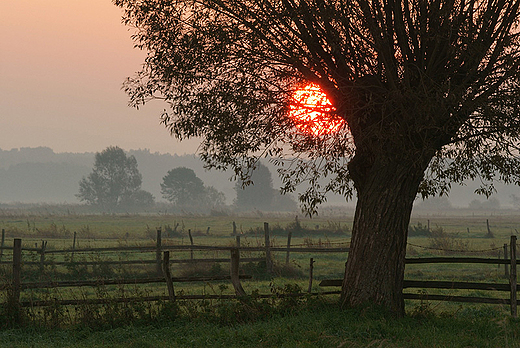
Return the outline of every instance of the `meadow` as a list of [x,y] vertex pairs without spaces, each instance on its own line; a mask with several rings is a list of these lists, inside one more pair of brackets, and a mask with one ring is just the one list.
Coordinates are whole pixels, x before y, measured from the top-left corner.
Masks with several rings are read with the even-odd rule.
[[[242,272],[254,276],[249,280],[243,280],[242,284],[247,294],[253,294],[252,303],[245,307],[237,301],[224,300],[202,301],[179,301],[173,310],[167,302],[114,306],[81,306],[61,308],[28,308],[24,330],[6,325],[0,333],[0,346],[27,347],[97,347],[109,342],[109,346],[172,346],[224,346],[324,346],[439,347],[449,346],[520,347],[518,321],[509,317],[508,306],[461,303],[442,301],[406,301],[407,317],[396,319],[377,309],[342,311],[337,308],[338,295],[301,297],[296,301],[254,298],[255,294],[282,294],[292,292],[306,293],[309,280],[310,257],[314,258],[312,293],[337,290],[318,286],[320,280],[342,278],[347,253],[291,253],[290,262],[286,265],[285,252],[273,253],[274,269],[272,276],[265,273],[265,262],[242,263]],[[312,219],[292,214],[244,214],[240,216],[222,216],[148,214],[134,215],[81,215],[45,213],[21,215],[0,214],[0,228],[5,229],[5,246],[10,246],[13,238],[22,238],[24,247],[38,249],[43,240],[47,241],[46,250],[71,249],[76,234],[75,249],[114,246],[154,246],[157,228],[162,230],[163,245],[189,245],[189,230],[195,245],[236,246],[233,221],[242,246],[262,246],[264,242],[263,223],[269,222],[272,246],[286,247],[288,231],[292,232],[291,246],[348,246],[353,212],[323,214]],[[503,257],[503,246],[520,227],[520,215],[513,212],[487,214],[462,211],[440,214],[413,214],[407,257],[454,256]],[[414,280],[482,281],[507,284],[504,266],[464,264],[421,264],[407,266],[405,279]],[[38,266],[24,266],[25,280],[89,279],[145,276],[153,272],[153,265],[69,267],[46,265],[42,275]],[[59,298],[92,298],[99,297],[168,295],[166,287],[163,283],[138,286],[104,286],[96,288],[37,289],[23,292],[21,300]],[[175,283],[176,294],[193,295],[201,294],[232,295],[234,291],[229,281]],[[171,268],[173,276],[204,276],[214,274],[229,275],[229,263],[204,264],[174,264]],[[76,253],[75,260],[154,259],[154,252],[136,254],[127,252],[98,255],[94,253]],[[428,294],[496,297],[501,298],[508,295],[488,291],[441,289],[428,289]],[[220,251],[194,251],[194,258],[230,257],[227,253]],[[176,251],[171,258],[190,258],[190,251]],[[65,261],[64,256],[48,254],[46,261]],[[38,252],[28,252],[25,259],[38,261]],[[240,257],[263,257],[262,252],[251,253]],[[422,235],[429,223],[431,235]],[[426,293],[420,289],[405,289],[409,292]],[[9,266],[3,265],[4,274],[9,274]]]

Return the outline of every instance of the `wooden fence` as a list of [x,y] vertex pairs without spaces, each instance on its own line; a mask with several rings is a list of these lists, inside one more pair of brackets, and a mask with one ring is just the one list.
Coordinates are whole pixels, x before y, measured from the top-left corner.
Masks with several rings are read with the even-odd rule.
[[[246,294],[239,279],[250,279],[248,275],[239,274],[240,262],[266,260],[267,272],[272,272],[272,252],[285,252],[288,264],[290,252],[315,253],[329,253],[348,252],[350,248],[312,247],[294,247],[290,245],[291,238],[289,234],[287,247],[272,247],[269,238],[269,225],[264,223],[265,241],[264,246],[250,247],[240,245],[240,236],[236,236],[236,246],[220,246],[194,245],[192,237],[189,245],[163,245],[161,237],[161,231],[157,231],[156,246],[145,246],[71,249],[67,250],[46,250],[46,243],[42,242],[41,248],[22,248],[22,239],[15,239],[12,247],[0,247],[0,259],[4,249],[13,250],[12,261],[0,261],[0,264],[12,264],[13,272],[10,284],[12,288],[11,301],[21,307],[30,306],[97,304],[111,302],[150,301],[184,299],[236,298]],[[403,293],[405,299],[420,300],[433,300],[497,304],[509,304],[512,316],[517,317],[517,281],[516,236],[511,236],[509,248],[510,254],[509,259],[505,258],[448,257],[406,258],[406,264],[457,263],[510,265],[509,284],[441,281],[419,281],[405,280],[403,288],[436,289],[466,289],[500,291],[509,292],[509,299],[479,297],[417,294]],[[22,250],[40,253],[40,261],[23,262],[24,265],[39,265],[41,270],[48,263],[45,259],[45,255],[64,253],[71,253],[71,261],[51,262],[55,265],[69,265],[74,263],[83,265],[122,264],[155,264],[157,273],[154,278],[82,281],[30,282],[22,282]],[[73,287],[125,284],[143,284],[146,283],[167,283],[168,296],[155,296],[130,298],[36,301],[20,301],[20,292],[27,289]],[[197,263],[200,262],[230,262],[230,275],[222,277],[172,277],[170,273],[170,264],[175,263]],[[200,281],[215,281],[230,280],[236,295],[188,295],[176,296],[173,283]],[[81,262],[73,261],[74,253],[87,252],[106,252],[109,251],[155,251],[155,260],[93,261]],[[229,258],[214,258],[194,259],[193,250],[212,250],[229,252]],[[190,259],[170,259],[170,251],[190,251]],[[240,252],[265,252],[265,258],[240,258]],[[331,279],[321,281],[320,286],[341,286],[342,279]],[[314,259],[310,259],[309,294],[312,286]],[[328,291],[313,294],[338,294],[340,291]],[[261,297],[271,297],[274,295],[261,295]]]
[[[439,257],[417,258],[406,258],[405,264],[427,264],[450,263],[487,264],[509,265],[510,269],[509,273],[509,284],[493,283],[466,282],[444,281],[426,281],[404,280],[404,288],[434,289],[458,289],[481,290],[509,292],[509,299],[502,299],[486,297],[457,296],[428,294],[421,294],[403,293],[404,299],[421,300],[431,300],[495,304],[501,304],[510,305],[510,309],[512,317],[517,317],[517,307],[520,303],[517,299],[517,269],[516,246],[516,236],[511,236],[509,248],[510,252],[510,258],[499,259],[468,257]],[[321,280],[320,286],[341,286],[343,281],[342,279]]]
[[[216,299],[235,298],[247,295],[240,282],[241,279],[251,279],[251,275],[239,274],[240,262],[254,262],[265,261],[267,273],[273,274],[272,252],[286,252],[286,262],[289,263],[291,252],[304,252],[329,253],[348,252],[349,248],[303,247],[290,246],[291,237],[289,233],[287,248],[271,247],[269,225],[264,223],[265,242],[263,246],[254,247],[242,246],[240,236],[236,236],[236,241],[234,246],[195,245],[190,237],[190,245],[168,245],[162,242],[161,230],[157,230],[156,244],[152,246],[128,246],[93,248],[75,248],[76,240],[75,235],[72,249],[51,250],[47,249],[47,243],[43,240],[40,248],[22,247],[22,239],[14,239],[13,247],[0,246],[1,253],[5,250],[12,250],[12,261],[0,260],[0,264],[13,265],[12,280],[7,284],[11,289],[9,302],[17,307],[29,307],[61,305],[100,304],[111,302],[128,302],[151,301],[185,299]],[[30,265],[39,267],[40,274],[45,270],[45,266],[104,265],[155,265],[155,276],[146,278],[55,281],[22,282],[22,265]],[[94,287],[103,285],[148,284],[151,283],[166,283],[168,296],[127,297],[123,298],[99,299],[41,300],[20,301],[22,291],[32,289],[75,287]],[[170,264],[188,263],[221,263],[230,263],[230,271],[229,276],[189,277],[171,277]],[[225,280],[230,281],[236,295],[176,295],[174,284],[185,282],[197,282],[220,281]],[[104,253],[106,252],[155,252],[155,259],[139,260],[80,261],[73,256],[79,253]],[[229,257],[221,258],[194,258],[193,251],[218,251],[229,252]],[[39,261],[22,261],[22,252],[35,252],[39,254]],[[190,251],[190,259],[170,259],[171,251],[183,252]],[[49,261],[48,256],[58,254],[69,254],[70,261]],[[263,252],[265,257],[258,257],[240,258],[240,252]],[[260,298],[273,297],[274,295],[260,295]],[[309,282],[309,290],[312,284],[312,270]],[[320,294],[338,293],[337,292],[320,292]],[[290,293],[283,296],[292,296]]]

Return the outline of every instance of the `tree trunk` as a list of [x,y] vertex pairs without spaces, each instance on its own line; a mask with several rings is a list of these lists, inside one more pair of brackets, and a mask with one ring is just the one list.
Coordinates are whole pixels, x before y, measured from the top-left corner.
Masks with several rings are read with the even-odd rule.
[[408,227],[413,203],[429,159],[406,158],[387,160],[374,160],[369,166],[358,158],[351,161],[349,168],[358,193],[358,199],[352,233],[351,247],[349,252],[342,290],[341,306],[357,306],[365,304],[376,304],[384,307],[400,316],[404,315],[404,302],[402,294]]

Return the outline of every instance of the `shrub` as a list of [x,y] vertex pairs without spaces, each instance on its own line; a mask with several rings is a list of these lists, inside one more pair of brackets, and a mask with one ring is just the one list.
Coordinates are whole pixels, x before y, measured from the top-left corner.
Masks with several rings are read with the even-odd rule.
[[408,231],[408,236],[412,237],[423,236],[429,237],[431,236],[431,232],[427,226],[423,226],[419,221],[416,226],[409,226]]

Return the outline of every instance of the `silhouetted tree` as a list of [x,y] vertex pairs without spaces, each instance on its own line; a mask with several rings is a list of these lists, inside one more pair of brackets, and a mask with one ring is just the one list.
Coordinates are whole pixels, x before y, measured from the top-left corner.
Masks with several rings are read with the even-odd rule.
[[[413,203],[417,194],[427,196],[448,192],[450,183],[480,177],[485,184],[478,192],[488,194],[492,191],[491,180],[520,183],[520,162],[517,156],[520,138],[519,37],[520,1],[490,0],[408,0],[302,0],[298,1],[260,0],[256,1],[218,0],[199,1],[115,0],[125,11],[125,23],[137,29],[134,38],[137,47],[149,51],[142,72],[127,81],[126,90],[133,105],[137,106],[157,97],[168,102],[170,109],[163,114],[163,123],[177,139],[201,136],[200,154],[210,167],[232,167],[239,178],[256,162],[255,156],[266,153],[274,157],[297,158],[282,176],[289,191],[306,179],[309,184],[300,199],[311,214],[324,199],[324,192],[331,191],[350,197],[357,193],[357,204],[342,296],[342,304],[352,306],[368,302],[380,304],[400,314],[405,313],[402,292],[408,226]],[[344,119],[346,126],[336,133],[316,137],[298,132],[288,114],[294,102],[293,91],[310,82],[319,85],[332,102],[327,116]],[[330,178],[325,186],[318,179],[323,176]]]
[[225,201],[224,195],[213,187],[206,187],[201,179],[197,177],[193,170],[185,167],[178,167],[167,172],[167,175],[163,177],[163,181],[161,184],[161,192],[164,198],[170,202],[180,207],[203,207],[223,205]]
[[163,177],[163,181],[161,184],[161,192],[164,198],[175,205],[182,206],[190,206],[199,203],[204,193],[204,184],[202,180],[198,178],[193,170],[185,167],[179,167],[168,171],[166,176]]
[[114,211],[131,206],[143,205],[148,206],[153,204],[153,196],[149,193],[140,189],[142,178],[137,167],[137,162],[134,156],[128,157],[122,149],[118,147],[109,147],[101,152],[96,153],[94,167],[92,173],[82,179],[79,184],[80,185],[79,192],[76,196],[81,200],[98,207],[106,211]]
[[273,187],[271,172],[269,171],[268,167],[260,163],[258,163],[251,176],[249,185],[244,185],[244,182],[237,181],[235,185],[235,191],[237,196],[235,201],[235,205],[242,210],[254,209],[265,210],[271,210],[275,195],[275,191]]

